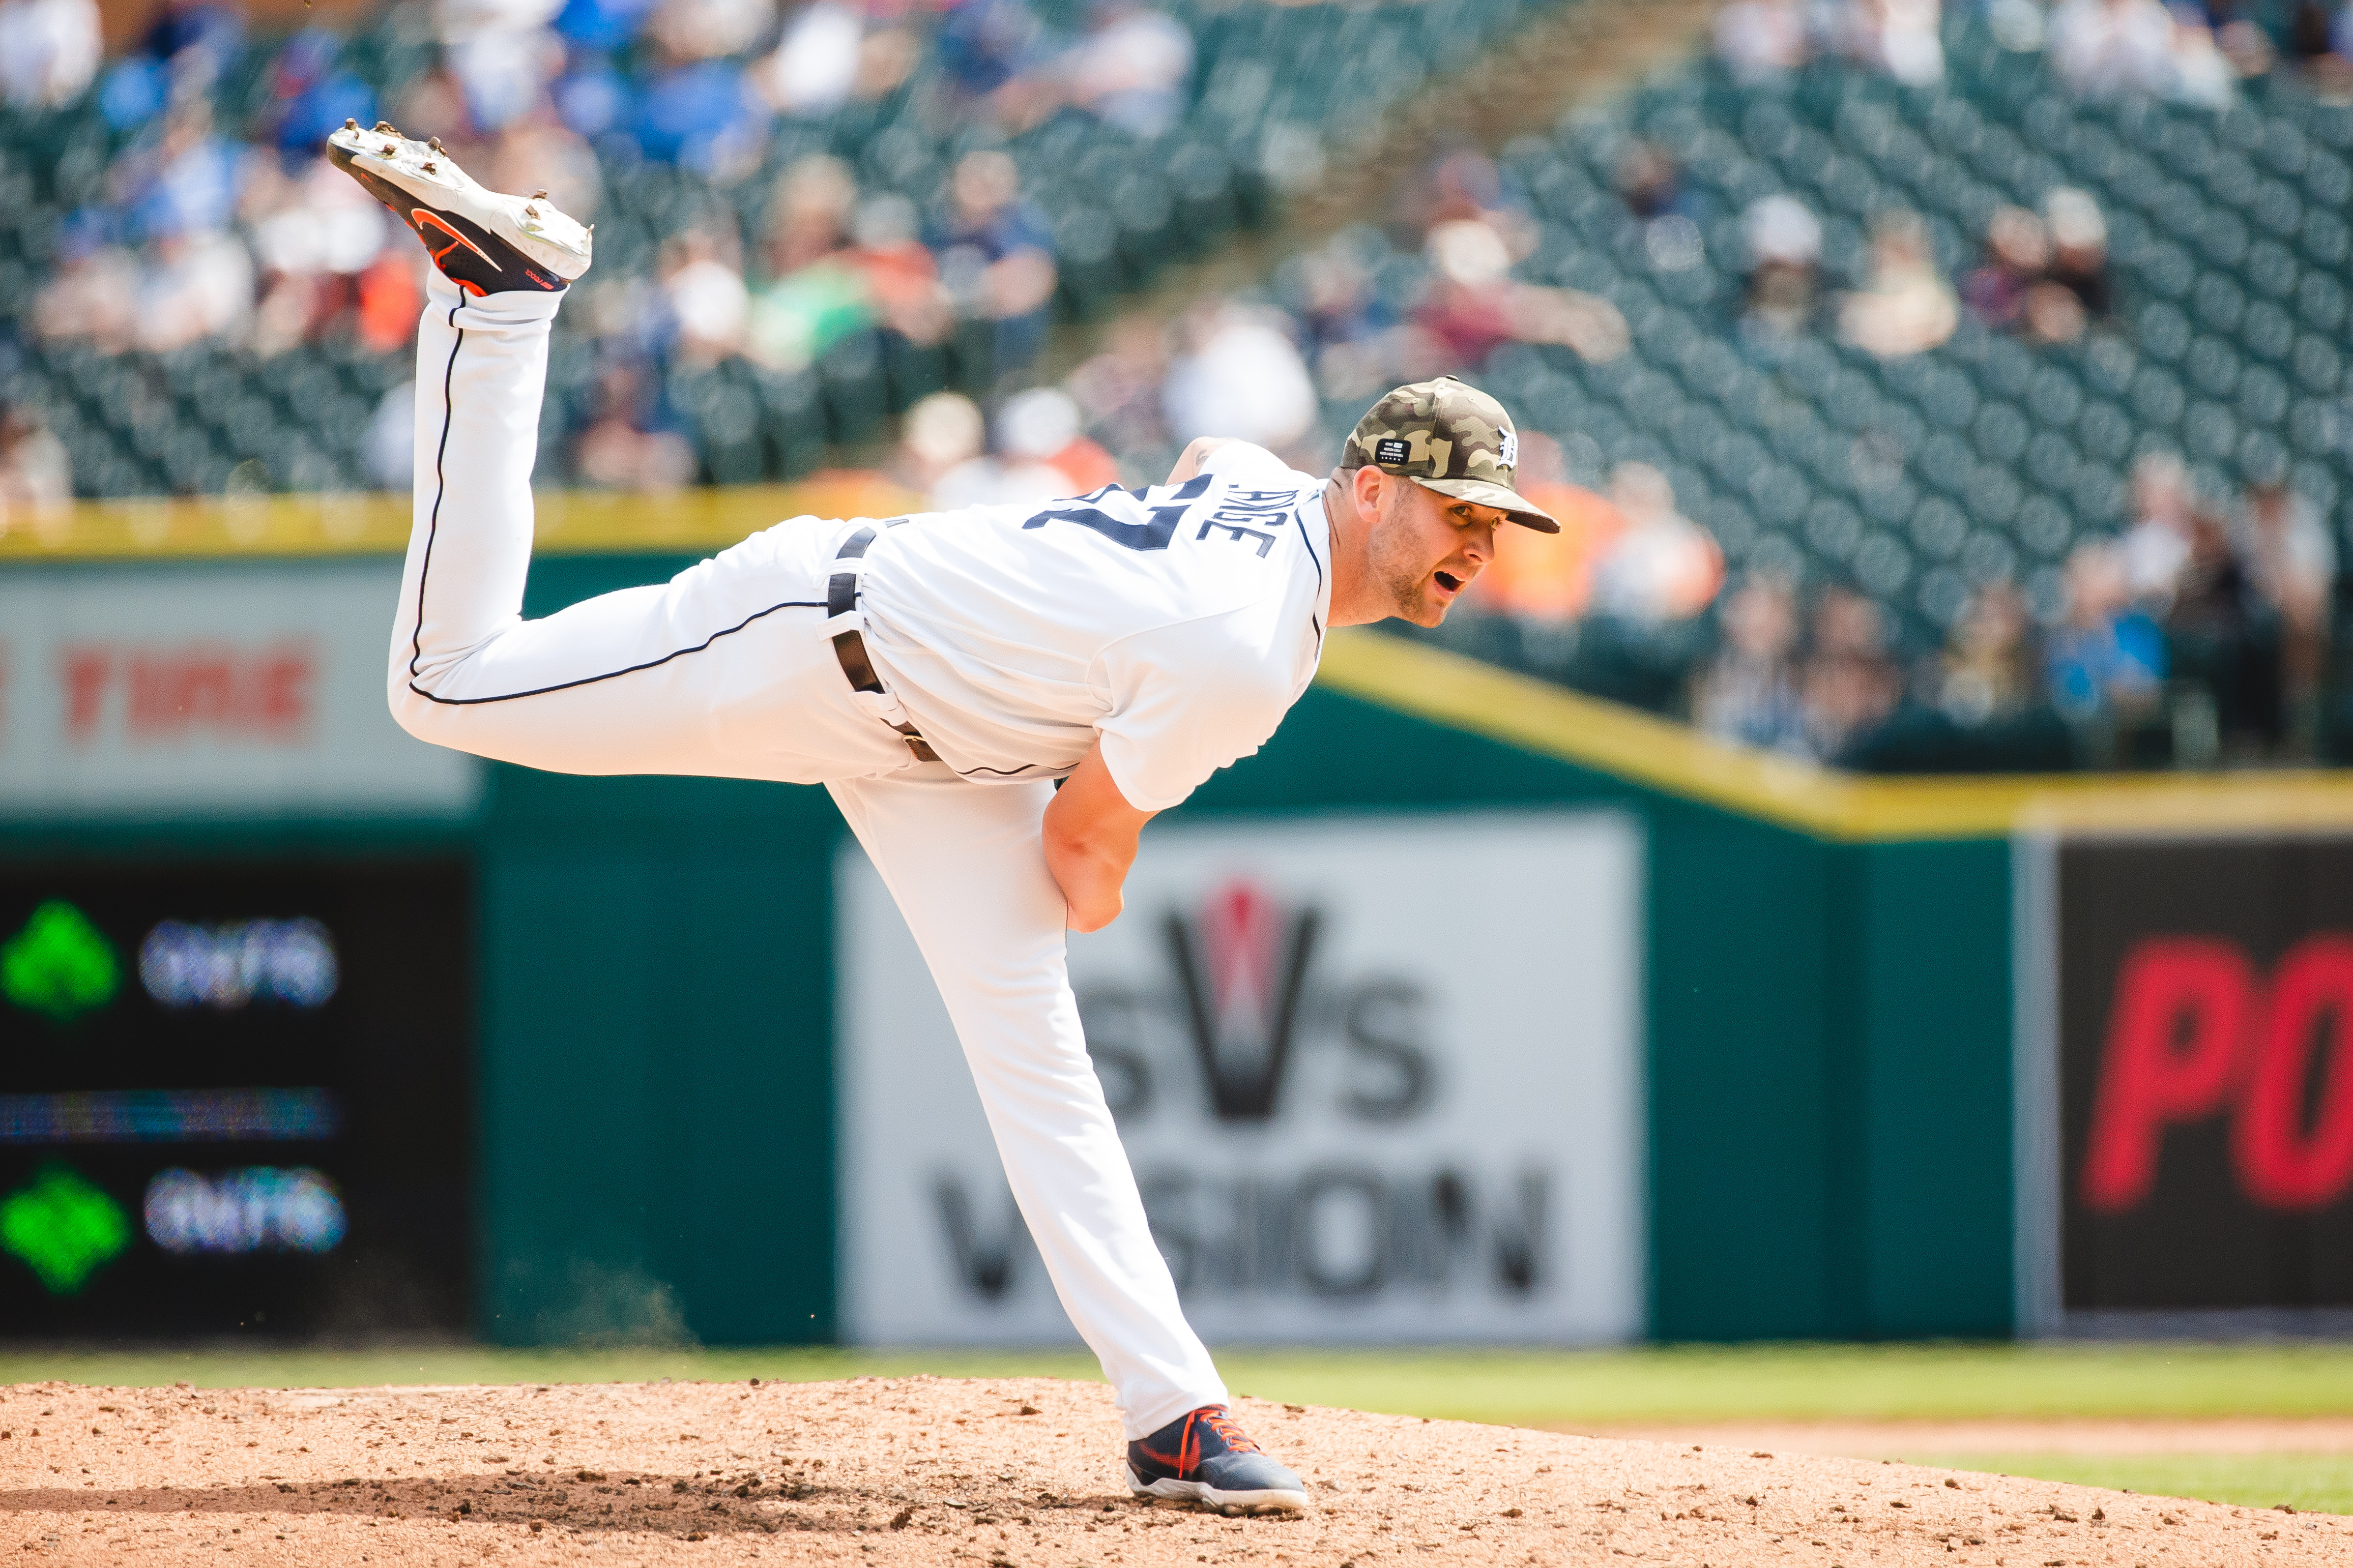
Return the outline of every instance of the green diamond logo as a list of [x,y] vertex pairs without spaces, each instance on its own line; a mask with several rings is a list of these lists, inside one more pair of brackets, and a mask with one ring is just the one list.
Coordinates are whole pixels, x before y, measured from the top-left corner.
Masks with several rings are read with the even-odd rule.
[[33,1184],[0,1202],[0,1246],[25,1262],[52,1295],[74,1295],[94,1271],[121,1253],[131,1240],[132,1226],[122,1208],[106,1193],[68,1167],[52,1165],[40,1173]]
[[62,1023],[111,1002],[121,982],[121,966],[112,945],[79,909],[60,900],[40,904],[21,931],[0,946],[0,992],[18,1006]]

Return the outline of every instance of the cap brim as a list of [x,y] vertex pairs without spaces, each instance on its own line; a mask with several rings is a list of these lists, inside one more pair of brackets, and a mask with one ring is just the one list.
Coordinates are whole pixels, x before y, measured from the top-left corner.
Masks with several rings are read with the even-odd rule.
[[1557,533],[1561,527],[1556,520],[1510,488],[1492,481],[1469,479],[1416,479],[1414,482],[1451,498],[1503,510],[1509,520],[1541,532]]

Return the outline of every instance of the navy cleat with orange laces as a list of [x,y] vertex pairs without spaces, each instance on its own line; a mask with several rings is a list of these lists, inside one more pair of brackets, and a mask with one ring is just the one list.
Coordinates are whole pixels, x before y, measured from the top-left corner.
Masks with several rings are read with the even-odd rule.
[[589,268],[592,250],[591,231],[552,205],[543,191],[528,197],[509,196],[483,188],[458,167],[436,141],[422,142],[404,138],[385,121],[366,132],[349,120],[327,139],[328,157],[419,236],[436,266],[465,292],[475,297],[511,291],[560,292]]
[[1211,1405],[1190,1412],[1148,1436],[1129,1442],[1127,1465],[1130,1490],[1137,1496],[1191,1501],[1228,1515],[1304,1510],[1310,1500],[1299,1477],[1264,1454],[1222,1406]]

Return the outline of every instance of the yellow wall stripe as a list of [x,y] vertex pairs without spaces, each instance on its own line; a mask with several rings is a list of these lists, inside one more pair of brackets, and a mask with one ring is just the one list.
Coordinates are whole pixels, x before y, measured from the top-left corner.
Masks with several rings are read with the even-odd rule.
[[1609,774],[1682,798],[1739,813],[1831,840],[1882,842],[1986,838],[2031,831],[2231,833],[2353,827],[2353,774],[2312,771],[2220,773],[2083,774],[1883,779],[1851,774],[1711,739],[1688,727],[1428,647],[1356,628],[1329,637],[1318,679],[1326,688]]
[[[1318,679],[1325,687],[1692,800],[1838,841],[1894,841],[1997,837],[2022,830],[2229,832],[2353,827],[2353,773],[2304,773],[1872,779],[1714,741],[1686,727],[1430,647],[1358,629],[1333,635]],[[368,494],[136,500],[42,509],[0,505],[0,563],[397,554],[406,547],[412,510],[406,495]],[[840,470],[786,485],[691,489],[662,497],[584,491],[537,494],[536,548],[543,553],[709,553],[793,515],[885,517],[916,508],[920,500],[872,472]]]
[[[0,504],[0,563],[401,554],[407,546],[413,509],[406,494],[363,493],[129,500],[41,509]],[[550,554],[606,552],[707,553],[725,548],[782,520],[806,514],[837,518],[892,516],[920,506],[920,499],[871,472],[823,471],[794,484],[685,489],[662,497],[588,490],[536,494],[535,549]]]

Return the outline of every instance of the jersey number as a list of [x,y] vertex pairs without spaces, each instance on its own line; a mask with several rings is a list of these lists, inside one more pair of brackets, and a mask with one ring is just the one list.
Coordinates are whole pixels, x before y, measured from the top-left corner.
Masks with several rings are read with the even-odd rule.
[[[1053,521],[1070,521],[1089,529],[1127,549],[1142,552],[1166,551],[1189,501],[1206,492],[1210,476],[1201,474],[1172,493],[1180,504],[1146,508],[1147,521],[1138,522],[1124,520],[1096,507],[1077,507],[1041,512],[1022,522],[1023,530],[1036,530]],[[1141,501],[1143,497],[1116,486],[1108,486],[1079,500],[1096,502],[1114,493]]]

